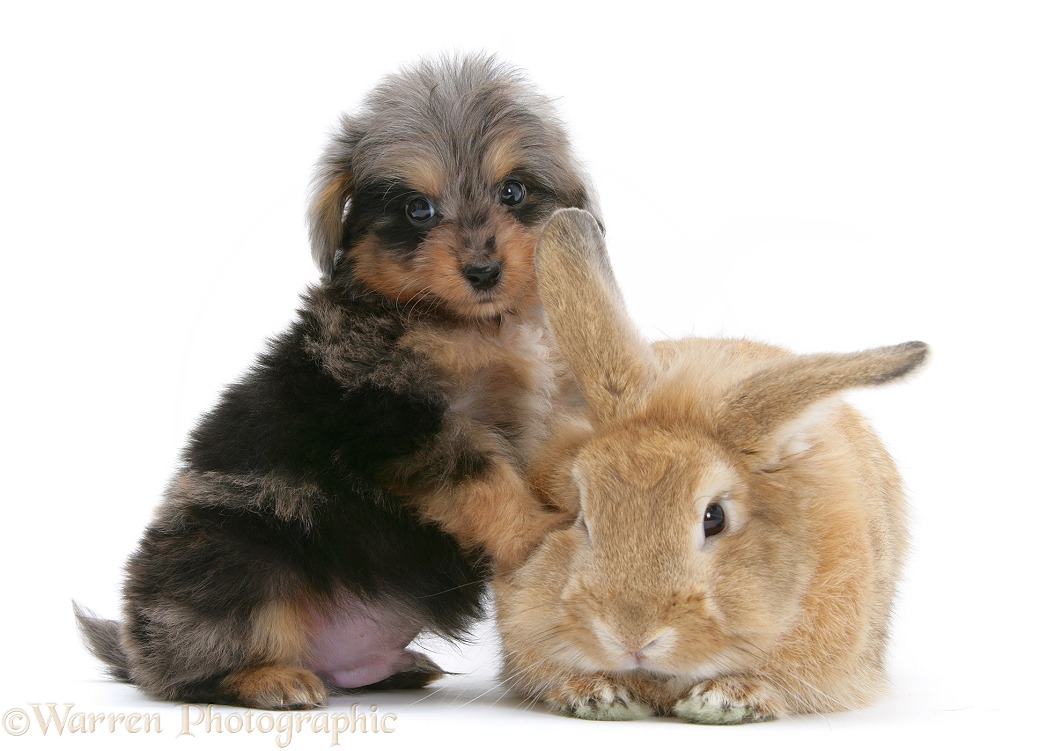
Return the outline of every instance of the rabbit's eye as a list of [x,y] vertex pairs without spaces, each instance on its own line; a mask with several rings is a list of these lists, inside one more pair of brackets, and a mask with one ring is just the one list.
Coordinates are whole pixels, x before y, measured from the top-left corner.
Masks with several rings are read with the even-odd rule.
[[706,507],[703,520],[703,528],[706,539],[723,532],[726,527],[726,515],[722,506],[716,502]]

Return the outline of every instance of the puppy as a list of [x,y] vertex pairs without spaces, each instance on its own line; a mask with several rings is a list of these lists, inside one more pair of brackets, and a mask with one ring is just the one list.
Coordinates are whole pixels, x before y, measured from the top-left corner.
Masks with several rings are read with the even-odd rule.
[[435,663],[406,647],[422,630],[454,638],[479,615],[489,566],[518,562],[561,517],[537,501],[521,474],[557,406],[564,384],[536,296],[533,257],[538,228],[557,207],[595,209],[593,197],[547,100],[533,92],[518,75],[491,59],[474,56],[423,63],[381,82],[357,115],[346,116],[319,163],[309,215],[312,250],[323,279],[306,293],[296,319],[196,425],[162,504],[127,565],[122,624],[76,610],[87,643],[116,676],[160,699],[277,708],[320,706],[332,689],[421,686],[442,674]]

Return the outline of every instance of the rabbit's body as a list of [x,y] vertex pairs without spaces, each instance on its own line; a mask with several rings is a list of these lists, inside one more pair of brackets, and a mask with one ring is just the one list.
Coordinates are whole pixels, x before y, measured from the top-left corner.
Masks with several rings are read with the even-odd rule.
[[[892,598],[907,546],[905,507],[899,476],[882,443],[854,410],[834,398],[841,389],[883,382],[904,374],[923,359],[926,347],[916,343],[851,355],[795,356],[779,348],[743,340],[690,339],[646,345],[625,316],[595,225],[581,212],[560,212],[539,242],[539,281],[553,327],[589,403],[591,426],[565,420],[567,440],[552,441],[554,455],[536,463],[535,483],[561,505],[580,508],[579,523],[553,531],[522,567],[499,574],[494,586],[508,684],[571,715],[618,720],[654,712],[709,723],[733,723],[803,712],[837,711],[867,704],[885,687],[884,655]],[[577,300],[560,294],[569,287],[582,290]]]

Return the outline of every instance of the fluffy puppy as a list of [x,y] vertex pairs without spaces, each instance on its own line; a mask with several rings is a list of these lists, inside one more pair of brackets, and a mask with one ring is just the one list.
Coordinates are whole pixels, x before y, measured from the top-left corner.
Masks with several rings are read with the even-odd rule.
[[383,81],[354,116],[346,116],[319,164],[309,216],[313,256],[323,272],[322,281],[307,291],[296,319],[194,429],[163,503],[127,564],[122,624],[77,611],[86,640],[115,677],[135,683],[155,698],[277,708],[321,705],[331,689],[421,686],[440,674],[438,666],[406,646],[422,631],[458,636],[480,612],[489,565],[517,563],[561,517],[536,501],[520,471],[543,436],[562,384],[536,295],[533,257],[538,228],[557,207],[594,208],[590,191],[547,100],[534,93],[516,73],[485,57],[428,61]]

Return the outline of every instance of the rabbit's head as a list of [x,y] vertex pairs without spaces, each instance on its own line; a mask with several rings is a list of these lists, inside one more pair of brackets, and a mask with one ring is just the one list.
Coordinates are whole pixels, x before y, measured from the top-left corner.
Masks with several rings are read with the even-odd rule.
[[[693,680],[720,675],[763,661],[806,615],[805,604],[812,597],[841,597],[840,610],[870,607],[859,593],[847,601],[846,587],[858,588],[876,572],[836,568],[825,559],[886,544],[893,530],[864,505],[863,483],[897,482],[889,458],[855,413],[835,399],[843,390],[886,383],[911,371],[924,360],[928,348],[919,342],[843,355],[794,356],[778,348],[741,340],[685,340],[649,345],[626,314],[596,221],[582,210],[558,210],[545,229],[537,245],[539,288],[558,342],[585,395],[593,430],[563,461],[580,512],[575,525],[553,533],[515,576],[518,600],[536,600],[506,612],[533,621],[532,639],[544,638],[550,660],[590,671],[638,671]],[[539,582],[543,593],[526,589]]]

